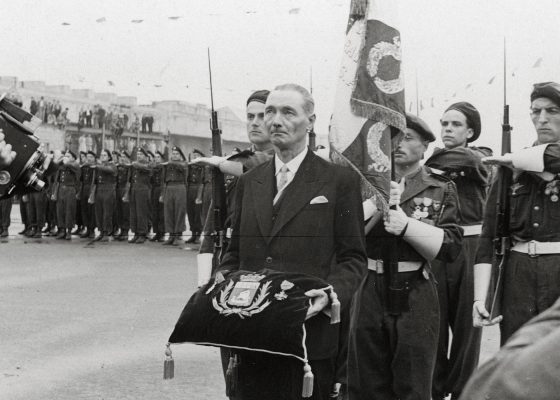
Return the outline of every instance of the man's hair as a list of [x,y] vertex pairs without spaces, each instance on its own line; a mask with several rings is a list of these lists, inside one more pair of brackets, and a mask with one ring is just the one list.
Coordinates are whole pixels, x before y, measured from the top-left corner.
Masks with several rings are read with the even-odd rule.
[[314,101],[311,95],[308,90],[301,86],[297,84],[291,83],[279,85],[274,88],[274,90],[292,90],[297,92],[302,95],[304,101],[303,108],[309,117],[314,113]]

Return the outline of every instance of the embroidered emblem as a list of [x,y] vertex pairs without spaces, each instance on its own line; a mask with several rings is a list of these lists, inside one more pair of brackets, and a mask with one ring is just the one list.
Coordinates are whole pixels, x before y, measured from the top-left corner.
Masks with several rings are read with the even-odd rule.
[[218,272],[216,275],[216,276],[212,285],[205,293],[207,295],[212,291],[213,291],[217,284],[221,283],[221,282],[225,281],[225,279],[222,274],[223,273]]
[[271,281],[263,282],[259,282],[266,276],[257,274],[241,275],[239,282],[230,281],[224,289],[212,299],[213,307],[221,314],[227,316],[235,314],[242,318],[249,317],[262,311],[271,304],[271,300],[267,300],[270,290]]
[[280,286],[281,290],[280,292],[275,294],[274,297],[278,300],[280,301],[286,299],[288,296],[285,292],[290,289],[294,287],[294,284],[286,280],[284,280],[281,284]]

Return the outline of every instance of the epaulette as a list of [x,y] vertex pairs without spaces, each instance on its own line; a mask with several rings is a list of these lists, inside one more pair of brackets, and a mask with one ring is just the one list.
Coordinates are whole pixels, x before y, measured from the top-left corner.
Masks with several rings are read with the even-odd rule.
[[429,172],[431,177],[435,178],[435,179],[446,183],[450,183],[449,182],[453,183],[452,179],[445,175],[445,171],[430,167],[425,167],[427,168]]

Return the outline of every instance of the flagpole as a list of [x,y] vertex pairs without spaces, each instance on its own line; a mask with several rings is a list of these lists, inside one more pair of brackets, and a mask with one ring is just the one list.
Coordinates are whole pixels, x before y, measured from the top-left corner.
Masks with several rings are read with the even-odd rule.
[[418,76],[417,69],[415,69],[415,77],[416,95],[416,115],[419,116],[419,101],[418,84]]
[[507,89],[507,75],[506,66],[507,62],[506,45],[506,38],[504,35],[503,54],[504,52],[503,60],[503,64],[504,88],[503,92],[504,102],[503,100],[504,106],[507,104],[507,95],[506,97]]

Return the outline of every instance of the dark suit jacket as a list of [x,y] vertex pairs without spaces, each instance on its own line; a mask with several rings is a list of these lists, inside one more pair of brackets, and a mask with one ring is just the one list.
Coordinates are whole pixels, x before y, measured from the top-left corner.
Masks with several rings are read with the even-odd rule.
[[[256,167],[241,177],[238,182],[233,221],[233,237],[218,271],[240,269],[252,271],[268,268],[281,271],[305,273],[324,279],[333,286],[340,300],[343,312],[347,312],[353,294],[367,270],[364,237],[363,211],[360,190],[359,177],[349,169],[329,163],[309,151],[292,181],[285,189],[281,201],[273,208],[273,200],[276,190],[275,167],[273,159]],[[334,356],[337,350],[338,325],[330,325],[327,315],[321,314],[306,321],[308,351],[310,359],[321,359]],[[321,204],[310,204],[311,199],[322,195],[329,201]]]
[[560,398],[560,377],[559,373],[560,365],[560,299],[553,306],[521,327],[493,358],[478,369],[467,383],[460,400],[477,400],[481,399],[496,400],[520,400],[524,399],[541,400],[550,400]]

